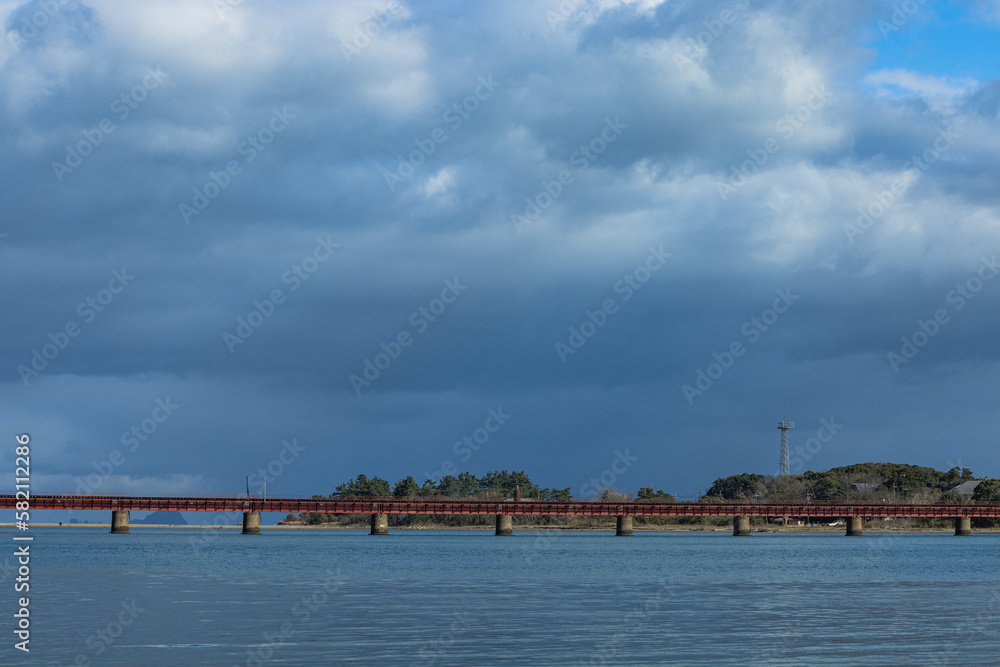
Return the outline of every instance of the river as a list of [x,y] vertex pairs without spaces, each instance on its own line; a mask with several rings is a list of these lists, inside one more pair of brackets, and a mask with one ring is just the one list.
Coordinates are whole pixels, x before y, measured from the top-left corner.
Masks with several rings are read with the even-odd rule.
[[[133,528],[130,535],[109,535],[106,528],[32,529],[30,654],[16,651],[11,630],[0,650],[1,664],[54,665],[793,665],[885,665],[996,664],[1000,646],[1000,535],[876,534],[848,538],[840,534],[757,534],[744,539],[721,533],[638,533],[632,538],[609,533],[519,531],[512,537],[495,537],[491,531],[394,531],[384,538],[346,530],[265,530],[261,536],[245,536],[234,530]],[[1,579],[8,611],[15,610],[13,555],[7,557]],[[14,554],[12,532],[6,529],[7,553]]]

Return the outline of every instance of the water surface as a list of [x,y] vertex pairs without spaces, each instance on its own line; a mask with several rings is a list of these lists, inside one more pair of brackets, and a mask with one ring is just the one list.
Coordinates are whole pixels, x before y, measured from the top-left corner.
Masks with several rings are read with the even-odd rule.
[[[384,538],[357,531],[281,530],[248,537],[231,530],[133,528],[131,535],[109,535],[104,528],[33,529],[30,655],[13,649],[12,632],[0,650],[0,663],[35,665],[471,665],[486,664],[525,665],[887,665],[996,664],[1000,643],[1000,535],[888,534],[849,538],[836,534],[759,534],[744,539],[721,533],[646,533],[623,539],[608,533],[545,533],[522,531],[509,538],[496,538],[491,531],[396,531]],[[6,608],[14,611],[13,572],[2,572]],[[10,530],[0,536],[13,546]]]

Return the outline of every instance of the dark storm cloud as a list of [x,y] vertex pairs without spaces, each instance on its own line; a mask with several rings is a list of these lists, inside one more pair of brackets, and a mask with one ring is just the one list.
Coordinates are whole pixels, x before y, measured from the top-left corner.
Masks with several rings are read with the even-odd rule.
[[[68,5],[27,45],[5,51],[0,69],[1,175],[7,184],[0,271],[9,286],[2,351],[4,423],[49,443],[46,490],[70,490],[167,396],[181,406],[102,483],[119,490],[238,492],[244,476],[273,458],[288,437],[308,448],[269,490],[288,493],[324,492],[359,471],[391,478],[434,471],[490,408],[504,407],[513,418],[463,469],[525,468],[546,485],[581,487],[626,446],[643,461],[618,481],[621,486],[655,485],[689,493],[732,471],[773,472],[775,419],[785,412],[815,431],[821,418],[843,417],[846,429],[813,463],[819,468],[875,458],[941,466],[959,456],[989,473],[984,442],[996,419],[975,406],[991,386],[999,282],[985,282],[960,310],[947,297],[997,251],[995,184],[998,143],[994,80],[955,85],[896,71],[870,78],[873,7],[860,1],[827,5],[668,2],[549,5],[403,5],[365,42],[356,31],[384,6],[307,4],[283,13],[247,2],[218,15],[207,4],[139,10],[98,3]],[[895,370],[887,357],[942,307],[950,319],[914,357]],[[700,396],[683,392],[738,342],[745,349]],[[944,443],[928,413],[953,410],[965,418],[959,442]],[[81,329],[35,374],[19,372],[73,323]],[[598,312],[610,298],[615,308],[573,354],[558,352]],[[951,127],[958,137],[924,168],[908,163]],[[858,235],[847,231],[875,201],[884,207]],[[671,256],[650,274],[635,273],[660,246]],[[37,6],[31,3],[7,14],[8,37]],[[797,297],[772,323],[767,313],[782,290]],[[111,292],[112,270],[136,276],[119,292]],[[462,286],[440,312],[436,303],[450,283]],[[391,362],[357,383],[380,354]]]

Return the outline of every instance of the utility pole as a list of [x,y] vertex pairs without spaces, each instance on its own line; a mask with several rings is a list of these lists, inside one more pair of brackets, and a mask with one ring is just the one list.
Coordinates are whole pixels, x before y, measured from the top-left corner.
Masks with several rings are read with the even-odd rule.
[[787,421],[784,418],[778,422],[777,427],[781,432],[781,447],[779,463],[779,476],[785,476],[789,475],[789,459],[788,448],[787,431],[794,428],[794,423]]

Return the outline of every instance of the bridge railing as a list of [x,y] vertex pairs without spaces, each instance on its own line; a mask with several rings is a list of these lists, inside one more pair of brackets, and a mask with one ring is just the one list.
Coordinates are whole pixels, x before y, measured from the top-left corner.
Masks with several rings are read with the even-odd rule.
[[[642,499],[605,501],[585,498],[563,499],[543,499],[522,497],[519,501],[509,497],[472,496],[464,497],[436,496],[349,496],[334,494],[328,496],[314,495],[310,496],[286,495],[268,497],[237,495],[168,494],[148,495],[107,495],[64,493],[32,494],[36,498],[57,499],[122,500],[154,500],[161,499],[207,501],[215,500],[265,502],[270,503],[283,501],[298,502],[353,502],[394,504],[399,503],[515,503],[549,504],[553,505],[582,503],[601,506],[670,505],[771,506],[826,507],[874,506],[890,508],[895,507],[927,506],[950,507],[966,505],[983,507],[1000,506],[1000,502],[972,501],[937,501],[933,502],[789,500],[781,501],[758,499],[731,500],[712,498],[703,498],[698,500]],[[13,494],[0,494],[2,500],[15,498]]]

